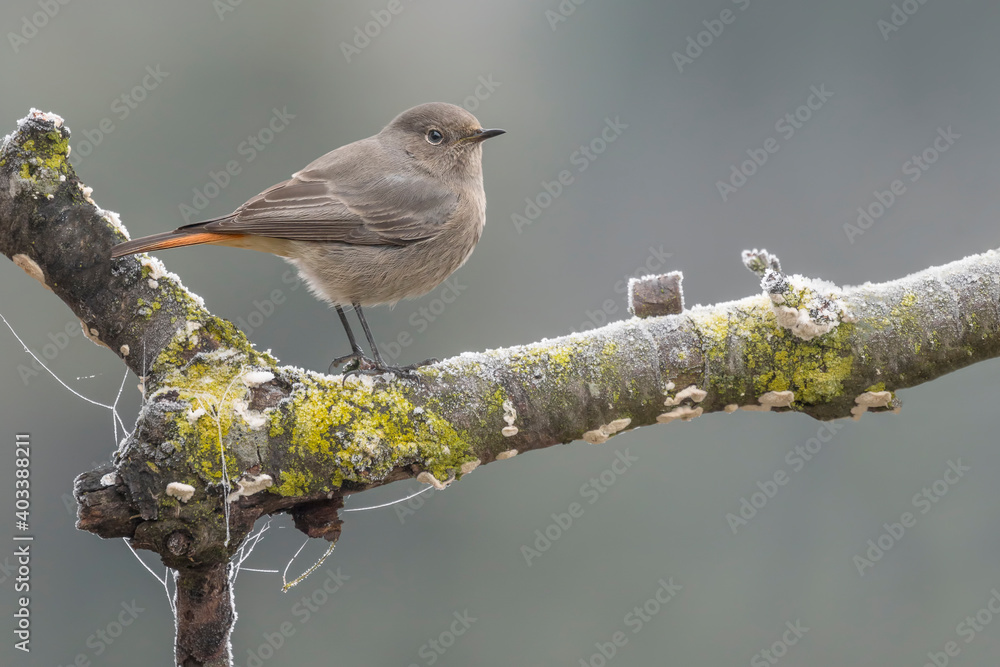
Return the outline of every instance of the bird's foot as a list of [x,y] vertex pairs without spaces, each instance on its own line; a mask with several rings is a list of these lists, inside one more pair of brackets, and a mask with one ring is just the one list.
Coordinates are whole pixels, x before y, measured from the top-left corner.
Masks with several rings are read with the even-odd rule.
[[419,377],[417,370],[422,367],[438,362],[438,359],[432,358],[418,363],[402,366],[394,366],[369,359],[370,365],[359,365],[346,369],[344,376],[345,379],[351,375],[362,375],[375,376],[390,373],[401,379],[414,379]]
[[330,364],[328,369],[328,373],[332,374],[335,368],[345,363],[345,370],[349,373],[363,371],[367,369],[373,369],[377,367],[376,361],[364,355],[359,349],[350,354],[335,358]]

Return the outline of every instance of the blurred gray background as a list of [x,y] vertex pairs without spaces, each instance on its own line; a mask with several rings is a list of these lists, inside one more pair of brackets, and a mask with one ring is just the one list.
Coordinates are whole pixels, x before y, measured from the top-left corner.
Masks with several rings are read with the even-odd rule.
[[[997,73],[1000,6],[986,0],[808,3],[774,0],[631,2],[510,1],[189,2],[10,0],[0,8],[5,37],[0,49],[0,131],[10,132],[32,106],[62,114],[71,128],[76,169],[100,206],[118,212],[134,237],[182,225],[182,203],[207,218],[225,213],[330,149],[376,132],[402,109],[430,100],[466,104],[486,126],[509,130],[484,148],[489,225],[475,255],[453,278],[458,297],[442,309],[441,292],[368,315],[378,338],[404,362],[539,340],[625,316],[621,280],[648,267],[683,271],[689,306],[755,294],[758,281],[739,264],[740,250],[761,245],[779,254],[785,269],[842,283],[886,280],[998,246],[1000,203],[1000,78]],[[992,588],[1000,589],[996,362],[990,361],[905,392],[902,414],[866,416],[831,435],[803,415],[724,414],[625,434],[600,447],[576,442],[483,468],[450,488],[398,507],[348,514],[343,538],[324,568],[285,595],[279,575],[244,572],[235,586],[239,615],[233,637],[237,665],[765,665],[894,665],[993,664],[1000,651],[1000,622],[989,609]],[[28,656],[12,649],[13,578],[1,570],[2,665],[106,665],[171,665],[173,625],[163,591],[125,547],[75,530],[66,502],[75,475],[107,459],[115,444],[110,411],[83,402],[36,369],[6,328],[0,330],[0,414],[4,477],[0,535],[13,533],[13,445],[15,432],[30,432],[34,448],[33,652]],[[239,323],[257,344],[288,363],[320,371],[347,347],[334,312],[282,278],[291,267],[270,256],[223,248],[192,248],[159,255],[214,312]],[[0,262],[0,312],[70,386],[96,401],[113,402],[124,370],[115,357],[76,334],[72,312],[9,262]],[[281,517],[245,565],[282,570],[303,540]],[[779,149],[724,201],[718,186],[771,137]],[[907,190],[859,237],[844,231],[897,178]],[[574,180],[527,226],[512,222],[566,168]],[[638,461],[595,498],[580,489],[626,452]],[[388,501],[421,488],[412,481],[351,498],[353,508]],[[907,166],[949,128],[959,136],[923,172]],[[593,160],[577,151],[600,136],[608,119],[627,125]],[[119,410],[130,426],[139,405],[135,376],[127,378]],[[726,516],[763,497],[767,502],[734,533]],[[558,538],[528,564],[522,550],[547,530]],[[585,512],[561,533],[551,516],[581,502]],[[224,188],[205,188],[231,159],[241,170]],[[786,455],[819,436],[827,441],[810,461]],[[879,538],[889,549],[861,573],[857,562]],[[663,605],[648,602],[669,578],[683,589]],[[906,511],[917,521],[898,540],[884,534]],[[324,549],[313,542],[289,570],[303,571]],[[789,480],[768,498],[759,489],[780,470]],[[338,567],[343,585],[327,598],[317,592]],[[128,627],[117,627],[123,604],[142,608]],[[287,115],[280,132],[266,136],[275,110]],[[833,94],[806,111],[812,87]],[[408,332],[413,344],[395,351],[389,342]],[[970,470],[943,483],[950,462]],[[275,289],[283,302],[268,313]],[[295,633],[277,640],[283,622]]]

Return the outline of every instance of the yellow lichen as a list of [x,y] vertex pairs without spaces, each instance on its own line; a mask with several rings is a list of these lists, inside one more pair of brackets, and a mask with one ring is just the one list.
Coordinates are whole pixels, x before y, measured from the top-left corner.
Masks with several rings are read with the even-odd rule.
[[849,342],[854,325],[842,322],[832,332],[806,342],[784,329],[779,327],[768,299],[764,296],[746,300],[738,311],[716,312],[692,315],[692,319],[702,335],[704,352],[714,371],[713,386],[722,395],[734,398],[742,394],[747,379],[727,372],[735,361],[738,369],[741,363],[754,373],[752,390],[758,396],[773,391],[794,391],[796,403],[811,404],[820,403],[840,395],[853,367],[853,357]]

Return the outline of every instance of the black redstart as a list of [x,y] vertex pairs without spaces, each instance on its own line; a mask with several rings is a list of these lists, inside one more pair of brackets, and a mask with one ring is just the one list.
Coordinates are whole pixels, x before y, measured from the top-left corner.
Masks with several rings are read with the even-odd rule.
[[[378,134],[331,151],[284,181],[252,198],[229,215],[119,244],[112,249],[112,258],[148,251],[198,244],[225,245],[273,253],[294,264],[314,294],[334,306],[344,326],[353,352],[334,360],[331,367],[353,360],[358,371],[406,373],[423,364],[390,368],[381,357],[361,307],[392,303],[431,292],[468,259],[483,232],[486,205],[481,162],[481,141],[505,133],[498,129],[484,130],[473,114],[446,102],[419,105],[400,114]],[[356,341],[342,307],[353,305],[373,352],[374,360],[366,358]]]

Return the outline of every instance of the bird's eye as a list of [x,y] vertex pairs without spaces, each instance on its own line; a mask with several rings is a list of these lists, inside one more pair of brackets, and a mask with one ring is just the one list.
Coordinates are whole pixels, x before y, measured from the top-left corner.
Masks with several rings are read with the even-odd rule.
[[426,139],[430,144],[434,145],[438,145],[444,140],[444,136],[440,130],[434,129],[430,129],[426,135]]

